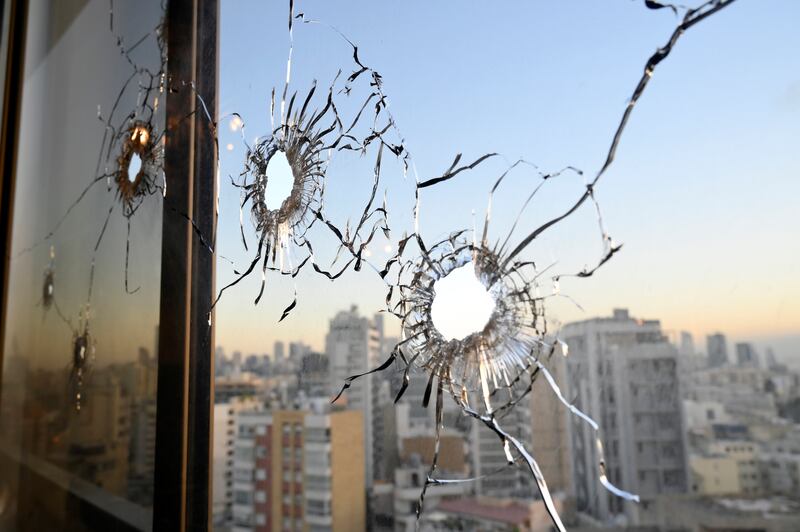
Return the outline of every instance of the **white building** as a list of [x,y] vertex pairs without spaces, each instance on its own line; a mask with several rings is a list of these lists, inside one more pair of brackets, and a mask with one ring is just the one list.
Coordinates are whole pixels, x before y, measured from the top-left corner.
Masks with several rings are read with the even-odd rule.
[[723,403],[718,401],[704,400],[700,401],[696,400],[687,399],[683,401],[686,420],[687,430],[705,431],[710,429],[713,424],[728,423],[732,421]]
[[[329,330],[327,334],[325,351],[329,362],[331,395],[337,394],[348,377],[366,372],[380,363],[381,347],[383,332],[367,318],[360,316],[356,306],[352,306],[350,310],[340,312],[330,321]],[[338,400],[345,408],[363,412],[365,447],[367,456],[366,467],[366,483],[369,488],[374,478],[375,462],[384,458],[374,454],[375,446],[382,447],[381,435],[374,434],[374,412],[376,387],[372,384],[376,374],[370,374],[355,380]]]
[[229,402],[214,404],[213,450],[213,467],[212,488],[213,492],[212,507],[213,522],[215,530],[224,530],[231,524],[233,516],[233,490],[234,448],[238,430],[237,413],[255,408],[257,401],[235,398]]
[[[640,320],[631,318],[625,309],[616,309],[611,318],[597,318],[565,325],[561,335],[569,346],[567,397],[574,398],[576,405],[600,424],[600,433],[605,451],[607,478],[620,488],[640,495],[645,504],[659,494],[687,493],[689,480],[684,421],[678,379],[678,354],[676,348],[668,343],[657,320]],[[571,440],[577,508],[602,521],[623,520],[634,525],[640,521],[637,506],[611,494],[600,484],[595,431],[581,419],[572,416]]]

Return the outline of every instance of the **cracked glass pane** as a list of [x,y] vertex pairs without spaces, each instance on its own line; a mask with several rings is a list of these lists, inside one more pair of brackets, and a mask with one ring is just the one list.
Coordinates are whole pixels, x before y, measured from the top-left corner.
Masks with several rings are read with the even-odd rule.
[[[510,40],[471,46],[432,18],[409,22],[415,9],[334,8],[292,1],[280,11],[273,6],[223,4],[223,100],[231,128],[220,128],[221,168],[240,191],[238,204],[222,189],[219,245],[222,290],[242,285],[218,300],[217,413],[234,423],[254,423],[268,433],[288,411],[303,419],[304,434],[314,434],[316,423],[326,424],[331,439],[338,415],[357,413],[362,418],[350,436],[363,441],[351,451],[363,453],[363,466],[336,460],[336,452],[303,471],[321,485],[332,486],[338,475],[318,479],[318,467],[349,471],[348,478],[362,476],[371,518],[409,528],[433,529],[471,505],[490,513],[491,504],[468,496],[493,496],[523,513],[532,508],[547,516],[541,524],[563,530],[562,510],[572,523],[576,510],[619,520],[636,519],[641,481],[622,471],[620,447],[629,450],[636,440],[620,441],[616,407],[595,409],[594,394],[614,405],[616,392],[596,383],[584,389],[585,349],[572,323],[586,311],[579,283],[607,270],[623,247],[607,229],[621,205],[601,208],[604,187],[627,141],[640,148],[647,134],[636,118],[640,100],[656,74],[701,22],[716,16],[734,2],[714,0],[691,6],[646,1],[617,14],[632,25],[657,16],[662,39],[635,37],[642,49],[620,42],[610,54],[589,44],[604,26],[590,23],[592,16],[613,19],[611,11],[529,8],[524,20],[547,20],[558,27],[575,21],[586,34],[578,39],[593,57],[581,57],[574,49],[533,34],[527,43],[522,25],[509,24]],[[309,154],[320,187],[306,187],[285,142],[292,127],[311,140],[320,134],[283,109],[306,109],[324,79],[333,79],[327,101],[335,111],[327,157]],[[311,221],[295,228],[268,204],[271,158],[286,154],[294,183],[279,212],[300,192],[320,203]],[[241,60],[257,24],[266,36],[255,50],[270,50],[257,71]],[[419,43],[378,37],[388,19],[420,32]],[[305,495],[310,524],[332,526],[337,516],[330,508],[317,508]],[[358,509],[338,526],[362,527],[359,496],[339,495],[339,504]],[[351,139],[347,108],[357,123],[375,100],[373,125]],[[245,509],[225,511],[220,493],[214,518],[220,523],[246,521]],[[664,485],[687,487],[688,471],[675,466],[664,473]],[[656,390],[664,404],[680,410],[674,379]],[[677,423],[664,442],[676,456],[685,452]],[[593,84],[599,88],[593,99],[608,108],[591,109],[579,101]],[[468,14],[447,12],[452,27],[471,28]],[[673,353],[662,352],[664,375],[676,377]],[[573,467],[558,445],[586,451]],[[239,261],[254,235],[259,244],[251,261]],[[550,429],[558,432],[556,448],[538,444]],[[364,225],[380,196],[379,225]],[[666,337],[656,328],[646,334],[663,350]],[[680,64],[672,64],[672,95],[678,92]],[[294,97],[290,87],[305,80],[313,88]],[[235,437],[218,443],[217,450],[243,446]],[[361,94],[353,83],[365,77],[371,81]],[[533,55],[503,49],[511,41]],[[342,157],[352,148],[361,154],[358,160]],[[555,429],[540,420],[545,416],[559,421]],[[441,32],[465,48],[437,39]],[[389,147],[394,158],[388,166],[382,156]],[[287,49],[288,63],[271,52]],[[605,72],[619,72],[616,82],[604,79]],[[546,109],[549,98],[564,117]],[[307,246],[308,254],[297,255],[290,249]],[[224,214],[232,203],[239,217]],[[516,66],[502,55],[521,57]],[[295,489],[285,483],[272,489]]]
[[56,499],[46,487],[49,482],[113,513],[114,517],[138,530],[152,527],[157,364],[156,360],[159,302],[164,136],[164,93],[166,44],[162,30],[163,6],[156,2],[140,5],[99,1],[34,2],[28,7],[27,28],[11,242],[7,323],[5,327],[0,424],[2,485],[10,481],[10,494],[37,493],[32,497],[13,496],[0,505],[0,528],[23,519],[30,529],[53,529],[70,517],[72,502]]

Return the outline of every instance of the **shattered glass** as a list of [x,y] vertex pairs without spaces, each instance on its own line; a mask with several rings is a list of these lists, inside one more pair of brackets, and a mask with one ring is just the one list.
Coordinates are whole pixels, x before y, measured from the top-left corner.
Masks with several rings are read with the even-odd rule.
[[[339,279],[349,268],[360,272],[366,259],[367,248],[380,230],[389,239],[388,215],[385,196],[382,202],[379,194],[384,153],[398,159],[407,171],[409,156],[389,109],[380,74],[360,61],[358,47],[334,28],[330,28],[351,48],[352,56],[348,71],[337,70],[326,91],[318,91],[316,78],[308,89],[296,89],[292,77],[295,24],[316,25],[320,23],[294,11],[294,3],[290,1],[288,21],[289,50],[283,87],[272,87],[269,99],[269,132],[249,142],[245,134],[246,122],[240,113],[234,111],[220,120],[229,120],[231,131],[240,133],[240,141],[245,151],[245,161],[238,176],[230,176],[231,185],[240,190],[239,213],[241,244],[247,252],[251,247],[246,234],[255,233],[255,251],[248,266],[234,270],[235,278],[220,289],[215,305],[226,291],[261,269],[261,284],[254,301],[257,305],[264,293],[268,272],[295,278],[308,263],[317,273],[331,280]],[[330,166],[348,152],[357,155],[372,167],[371,190],[358,212],[350,212],[344,225],[326,215],[325,193]],[[324,236],[311,237],[311,230],[315,224],[323,225],[338,247],[333,259],[325,260],[315,256],[314,242]],[[283,311],[278,321],[283,321],[298,304],[296,285],[293,300]],[[270,199],[275,188],[289,191],[279,195],[280,203]],[[251,227],[245,227],[245,211],[249,211]],[[291,187],[287,183],[287,174],[291,175]]]
[[147,529],[152,515],[157,367],[155,336],[158,327],[162,198],[166,188],[163,163],[165,145],[166,45],[163,24],[165,4],[94,0],[86,2],[34,2],[28,8],[13,213],[0,408],[0,471],[13,480],[16,493],[37,492],[34,498],[15,497],[2,517],[19,513],[33,529],[54,529],[68,510],[66,501],[45,500],[53,494],[30,486],[17,469],[23,467],[100,505],[96,497],[114,498],[119,519],[138,529]]
[[[558,398],[570,412],[599,432],[599,425],[565,398],[546,366],[551,356],[567,356],[568,348],[548,326],[545,304],[551,298],[559,296],[559,279],[565,276],[590,277],[621,249],[606,231],[595,191],[600,179],[612,165],[626,126],[636,104],[644,92],[658,64],[666,58],[685,31],[733,2],[712,0],[692,9],[649,1],[644,4],[651,9],[668,8],[683,17],[668,41],[649,58],[618,124],[603,164],[584,185],[584,190],[563,213],[530,230],[518,226],[522,212],[534,202],[541,187],[566,171],[582,176],[583,172],[571,166],[554,173],[538,173],[538,183],[533,187],[514,223],[496,241],[489,236],[493,196],[512,170],[525,165],[537,168],[531,163],[521,160],[509,165],[497,179],[491,189],[482,230],[457,229],[446,238],[426,243],[419,232],[419,206],[423,190],[446,182],[477,169],[499,154],[489,153],[465,164],[460,153],[441,175],[416,182],[415,233],[400,240],[395,254],[379,274],[388,281],[387,310],[401,321],[401,339],[384,363],[370,371],[348,377],[334,402],[359,378],[390,368],[399,360],[404,367],[403,382],[394,402],[401,398],[409,383],[409,372],[416,367],[429,376],[422,403],[426,408],[435,392],[435,438],[433,458],[417,505],[417,521],[422,516],[427,487],[452,482],[465,482],[476,479],[441,479],[436,476],[444,409],[443,395],[447,392],[466,414],[496,433],[509,465],[520,463],[531,472],[554,526],[560,530],[564,528],[538,463],[523,443],[502,428],[504,413],[516,406],[530,391],[541,373]],[[577,211],[587,200],[595,206],[602,243],[602,254],[595,264],[579,271],[558,273],[550,264],[543,267],[519,257],[539,236]],[[483,329],[458,339],[436,328],[433,312],[437,285],[471,264],[475,276],[494,300],[494,310]],[[608,491],[623,499],[638,502],[639,497],[612,484],[607,477],[602,441],[598,434],[595,441],[598,479]],[[405,255],[410,243],[416,248],[410,258]],[[546,289],[541,280],[549,277],[550,289]]]
[[[221,118],[211,116],[198,93],[222,161],[219,170],[219,212],[237,212],[237,241],[214,241],[183,213],[210,252],[220,258],[221,281],[213,306],[221,314],[230,296],[235,306],[243,297],[256,306],[265,299],[282,301],[275,321],[288,325],[303,306],[314,307],[319,293],[351,294],[345,283],[368,277],[384,291],[385,315],[395,318],[400,336],[385,361],[371,370],[348,377],[332,401],[336,404],[359,379],[384,371],[399,371],[400,381],[393,400],[398,403],[410,387],[412,373],[424,376],[421,406],[434,412],[433,452],[416,508],[417,521],[422,517],[427,489],[483,478],[447,478],[438,474],[447,400],[457,405],[459,415],[493,432],[509,468],[522,468],[533,478],[555,528],[565,530],[539,464],[527,445],[503,424],[542,378],[565,408],[595,432],[598,479],[610,493],[636,503],[639,497],[608,480],[599,425],[564,396],[548,367],[552,357],[568,357],[568,349],[548,313],[554,299],[579,304],[559,289],[562,277],[589,278],[623,248],[607,231],[595,191],[614,161],[629,119],[659,64],[668,57],[684,33],[735,0],[709,0],[694,8],[645,0],[645,8],[674,14],[679,22],[665,43],[646,61],[598,169],[587,173],[569,164],[551,172],[526,159],[510,160],[494,150],[474,158],[442,155],[439,166],[450,165],[440,174],[422,178],[389,104],[391,89],[357,44],[337,28],[306,15],[290,0],[285,25],[286,61],[271,87],[256,87],[260,97],[254,109],[224,108]],[[79,414],[92,400],[87,383],[96,373],[105,348],[93,322],[100,297],[95,297],[96,266],[111,233],[118,253],[124,245],[123,282],[126,297],[137,295],[144,284],[129,282],[133,224],[161,208],[169,187],[163,168],[167,129],[162,108],[168,85],[186,82],[166,79],[166,50],[161,19],[139,38],[124,37],[118,32],[119,12],[111,1],[107,22],[125,74],[115,98],[98,105],[96,115],[102,128],[95,168],[43,236],[16,254],[19,258],[51,248],[37,292],[45,314],[54,309],[71,334],[67,384],[72,409]],[[556,258],[532,258],[532,248],[557,226],[569,223],[582,206],[591,205],[596,219],[601,254],[580,270],[563,269]],[[427,202],[428,193],[447,198],[448,191],[467,179],[479,182],[490,175],[486,216],[472,227],[451,226],[444,236],[430,236],[425,220],[439,217],[448,221],[445,201]],[[103,219],[85,225],[98,230],[80,253],[69,253],[71,263],[86,265],[85,297],[61,297],[61,274],[55,260],[70,243],[59,239],[71,217],[85,208]],[[531,225],[529,216],[553,182],[579,183],[578,195],[556,206],[560,213]],[[333,65],[329,72],[303,72],[302,38],[312,33],[327,36]],[[496,200],[514,178],[515,206]],[[495,223],[493,212],[514,209],[515,216],[509,225]],[[158,57],[145,63],[136,54],[148,43]],[[407,232],[391,231],[389,205],[401,205],[391,214]],[[470,318],[447,322],[458,309]],[[67,300],[74,312],[63,312],[59,302]],[[446,92],[431,91],[431,98],[447,99]],[[124,238],[117,227],[108,231],[119,220],[125,225]]]
[[[54,223],[45,236],[16,253],[16,257],[27,255],[42,245],[52,242],[75,209],[79,209],[93,190],[105,187],[110,197],[106,215],[90,255],[87,259],[89,276],[87,297],[79,312],[79,320],[82,324],[76,330],[57,304],[55,297],[55,245],[50,245],[50,262],[45,272],[42,304],[46,310],[54,305],[60,318],[73,332],[73,351],[86,352],[90,344],[89,326],[95,279],[96,257],[105,238],[109,222],[117,209],[126,221],[124,272],[124,287],[128,294],[135,294],[141,287],[130,288],[129,283],[129,271],[132,219],[146,200],[153,196],[166,194],[166,183],[163,170],[164,146],[166,138],[164,114],[160,109],[166,91],[166,44],[163,25],[163,5],[158,23],[131,42],[115,28],[115,5],[110,0],[108,14],[108,34],[127,70],[114,96],[106,105],[97,104],[96,118],[102,125],[103,134],[99,144],[94,174]],[[93,363],[93,356],[73,357],[71,382],[76,410],[80,410],[83,377]],[[146,54],[137,53],[137,49],[148,47],[152,47]],[[156,49],[158,61],[154,62],[152,48]]]

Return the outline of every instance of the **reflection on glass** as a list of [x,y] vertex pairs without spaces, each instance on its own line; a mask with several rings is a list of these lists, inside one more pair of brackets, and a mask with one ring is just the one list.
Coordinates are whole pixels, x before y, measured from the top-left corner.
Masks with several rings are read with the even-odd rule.
[[149,529],[153,494],[157,366],[156,362],[160,275],[163,138],[163,73],[165,53],[161,31],[162,7],[159,2],[114,2],[96,0],[32,2],[29,8],[13,222],[12,250],[0,404],[0,528],[51,530],[64,520],[80,520],[69,500],[77,497],[137,529]]

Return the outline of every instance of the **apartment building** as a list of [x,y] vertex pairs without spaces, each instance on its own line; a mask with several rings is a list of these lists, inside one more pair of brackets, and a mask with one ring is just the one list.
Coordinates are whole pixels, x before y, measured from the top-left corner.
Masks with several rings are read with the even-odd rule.
[[[565,395],[575,400],[575,404],[600,424],[600,439],[605,450],[607,479],[622,489],[639,494],[645,503],[659,495],[678,494],[688,492],[689,482],[684,420],[678,378],[678,354],[676,348],[668,342],[657,320],[642,320],[631,318],[626,309],[615,309],[612,317],[591,319],[566,325],[561,333],[569,348]],[[572,415],[570,432],[574,483],[578,508],[601,521],[623,518],[632,524],[640,523],[639,511],[646,506],[629,503],[605,490],[600,481],[598,471],[599,456],[595,442],[598,435],[588,424]]]
[[237,414],[237,433],[234,448],[232,532],[341,532],[366,529],[366,501],[364,476],[363,419],[359,411],[343,411],[315,413],[304,410],[281,410],[280,411],[243,411]]

